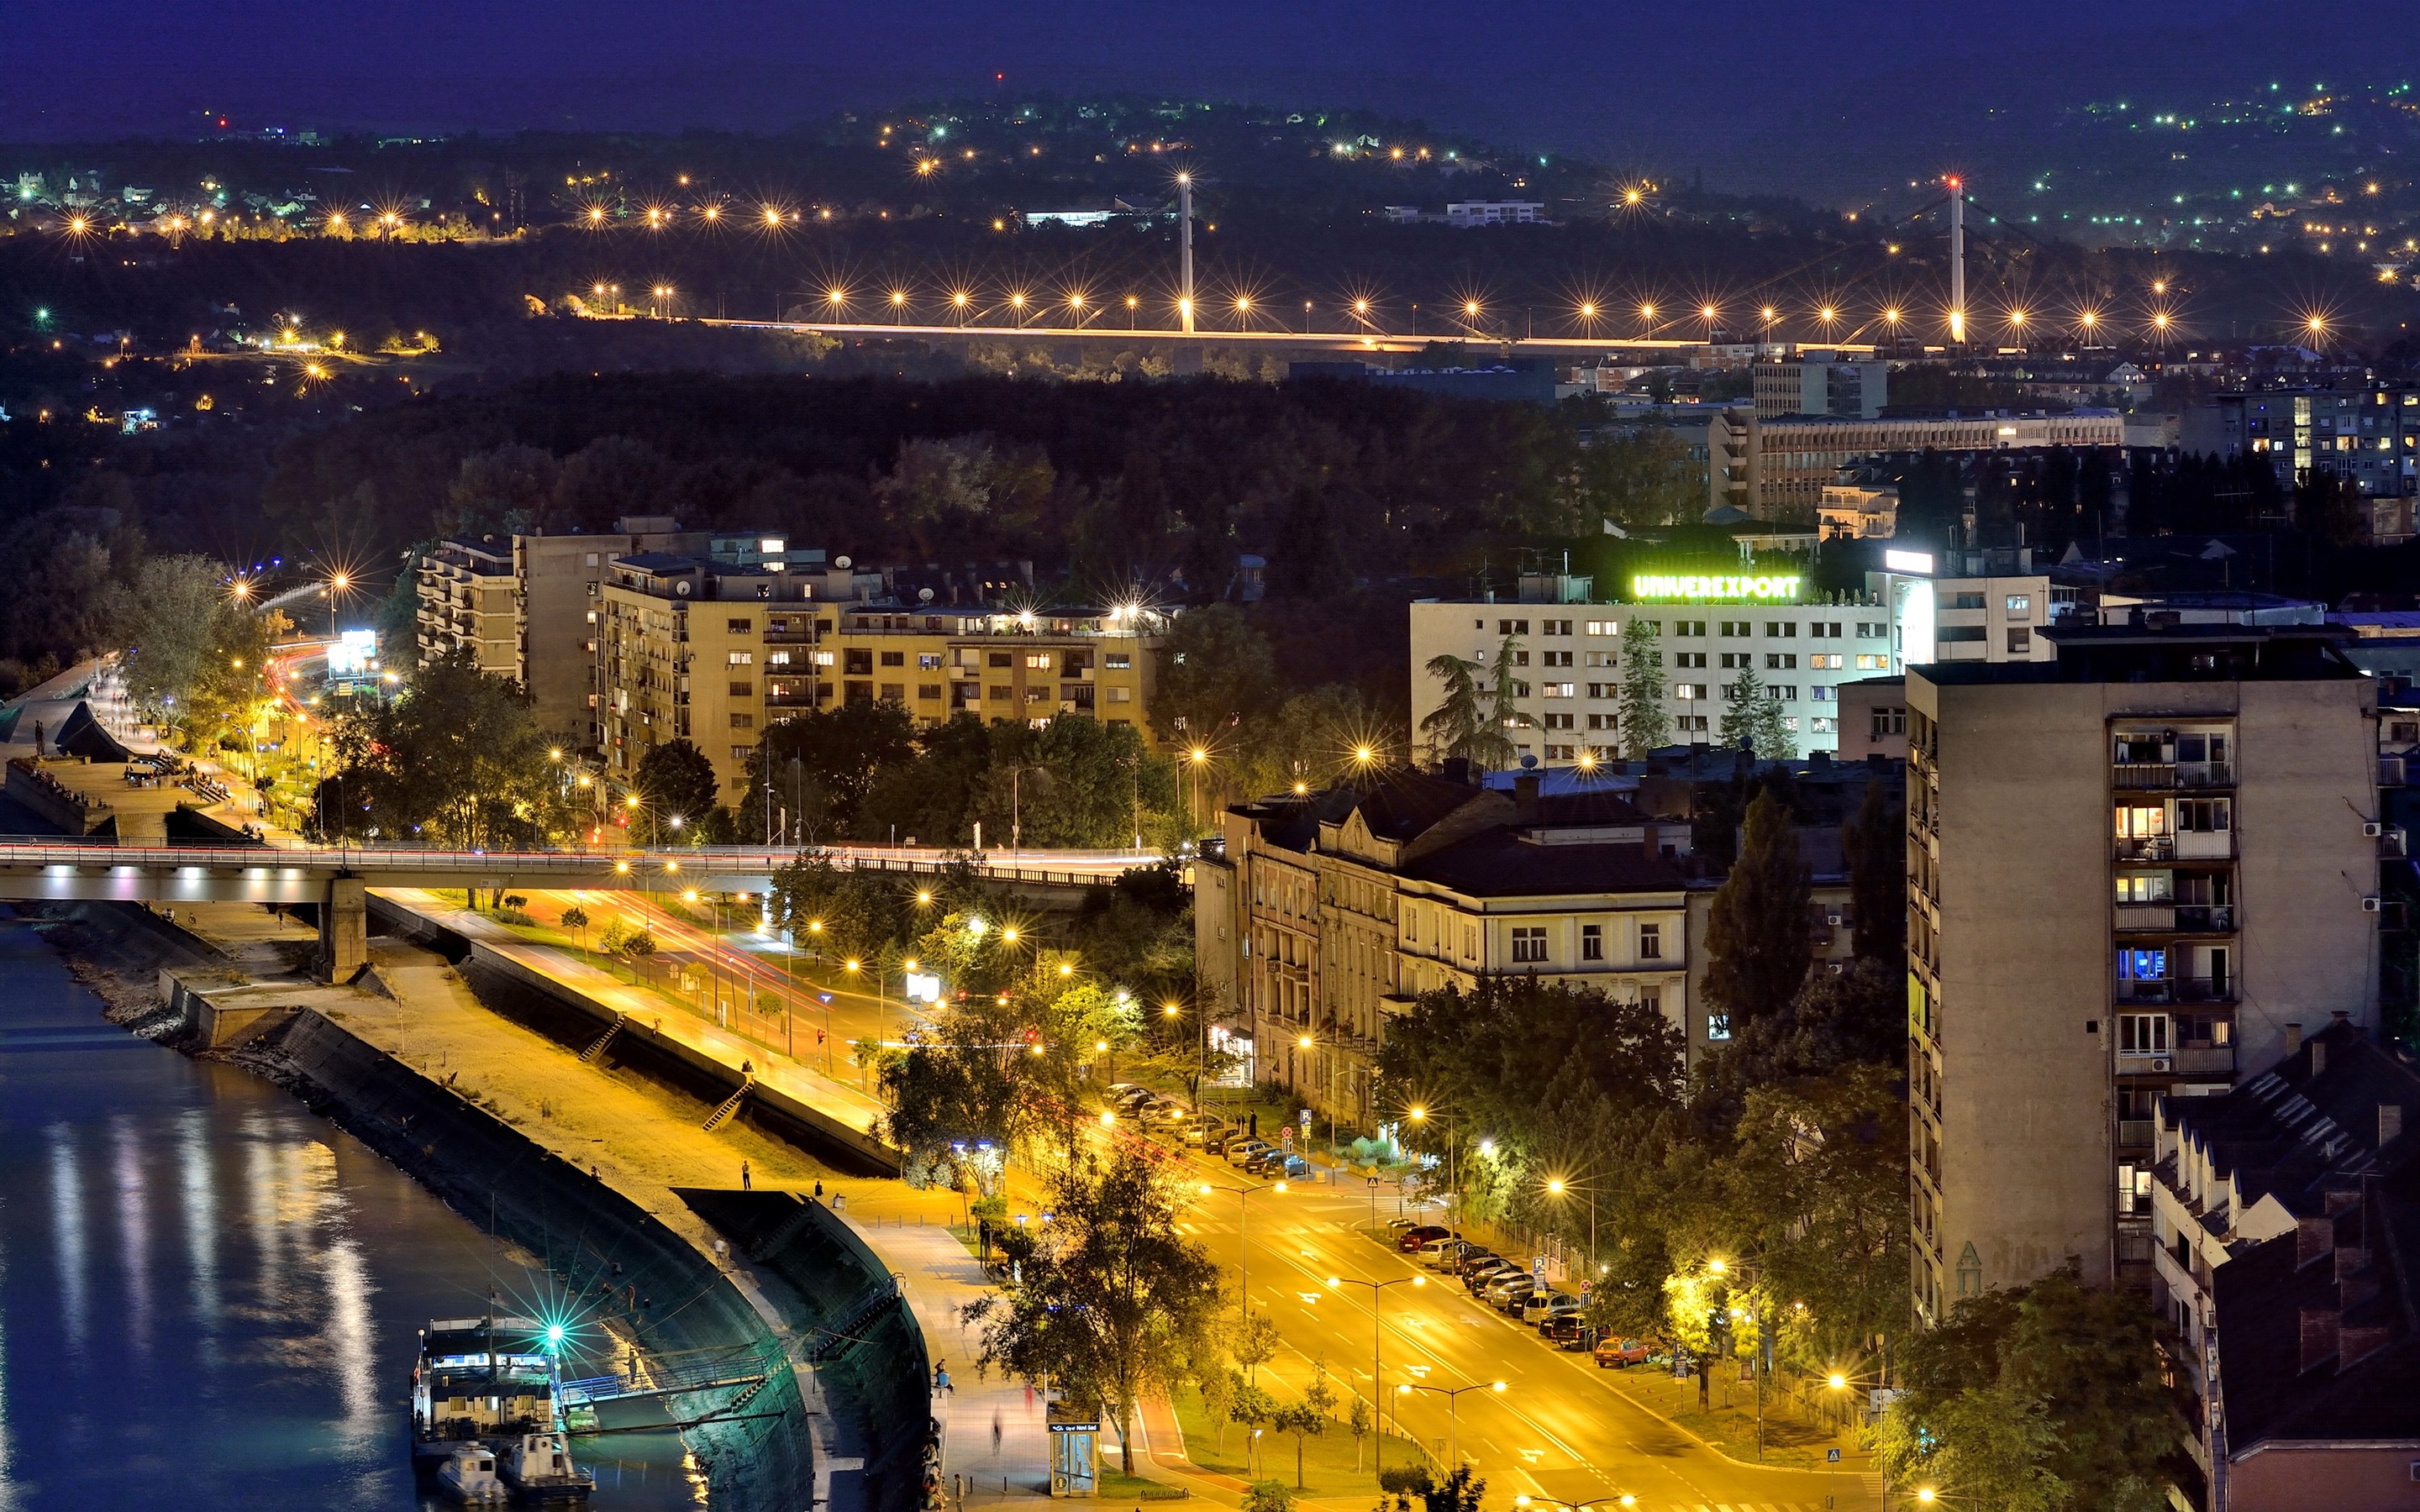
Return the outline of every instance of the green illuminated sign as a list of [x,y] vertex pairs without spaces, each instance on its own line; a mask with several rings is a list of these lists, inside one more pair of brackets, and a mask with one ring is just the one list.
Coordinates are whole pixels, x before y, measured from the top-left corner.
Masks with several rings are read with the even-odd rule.
[[1633,596],[1635,600],[1724,601],[1745,601],[1790,602],[1798,598],[1802,578],[1797,575],[1719,576],[1681,575],[1637,575],[1633,579]]

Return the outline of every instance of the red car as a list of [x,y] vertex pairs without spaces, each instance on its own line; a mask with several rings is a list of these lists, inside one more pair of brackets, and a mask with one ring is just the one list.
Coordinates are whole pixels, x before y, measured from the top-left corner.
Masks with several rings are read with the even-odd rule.
[[1653,1350],[1650,1341],[1608,1336],[1597,1343],[1594,1351],[1594,1361],[1599,1367],[1606,1368],[1645,1363]]
[[1397,1237],[1398,1249],[1404,1253],[1416,1254],[1423,1246],[1432,1241],[1454,1237],[1451,1229],[1436,1225],[1421,1225],[1404,1231]]

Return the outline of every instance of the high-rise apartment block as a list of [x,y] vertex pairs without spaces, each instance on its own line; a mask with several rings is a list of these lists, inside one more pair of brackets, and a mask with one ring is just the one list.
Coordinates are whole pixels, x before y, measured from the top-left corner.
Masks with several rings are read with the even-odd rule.
[[1809,350],[1781,361],[1756,363],[1751,371],[1753,396],[1758,419],[1772,420],[1796,416],[1835,416],[1871,420],[1879,418],[1887,399],[1888,363],[1869,358],[1854,359],[1833,351]]
[[2295,1024],[2374,1023],[2378,909],[2376,689],[2323,630],[2183,626],[2046,628],[2056,659],[2031,663],[1938,663],[1907,668],[1911,1145],[1915,1300],[1920,1316],[1938,1320],[1960,1300],[2072,1263],[2087,1282],[2151,1285],[2154,1128],[2159,1099],[2225,1091],[2284,1057]]

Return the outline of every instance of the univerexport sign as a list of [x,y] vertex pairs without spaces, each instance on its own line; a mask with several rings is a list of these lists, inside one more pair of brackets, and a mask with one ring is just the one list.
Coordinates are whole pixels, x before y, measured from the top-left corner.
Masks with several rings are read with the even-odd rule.
[[1661,600],[1700,602],[1794,602],[1799,595],[1802,579],[1799,575],[1759,575],[1747,576],[1645,574],[1633,578],[1633,598],[1637,601]]

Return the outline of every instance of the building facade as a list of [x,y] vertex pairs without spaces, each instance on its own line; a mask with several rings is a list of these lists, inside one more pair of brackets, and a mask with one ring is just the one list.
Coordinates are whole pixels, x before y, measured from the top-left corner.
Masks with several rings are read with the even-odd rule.
[[593,588],[601,755],[608,770],[628,777],[652,746],[689,739],[714,763],[728,803],[745,795],[747,763],[768,725],[802,712],[846,702],[893,702],[927,728],[957,717],[1041,722],[1063,713],[1140,725],[1150,697],[1163,618],[1152,611],[1125,607],[1012,610],[993,605],[903,604],[874,596],[885,579],[841,566],[830,571],[789,570],[786,560],[738,561],[642,552],[612,560],[611,577]]
[[518,625],[517,588],[511,549],[490,541],[479,543],[446,541],[420,555],[415,563],[418,602],[415,629],[417,658],[423,663],[467,649],[474,656],[480,671],[520,680],[522,673]]
[[1824,416],[1878,420],[1886,402],[1888,363],[1869,359],[1848,360],[1834,352],[1810,350],[1784,360],[1754,363],[1751,376],[1753,403],[1759,420],[1769,421],[1796,416]]
[[2150,1285],[2154,1108],[2159,1097],[2197,1088],[2222,1090],[2280,1057],[2289,1024],[2340,1010],[2367,1024],[2376,1001],[2376,841],[2363,833],[2377,806],[2374,686],[2321,634],[2287,628],[2052,628],[2055,662],[1911,666],[1904,678],[1908,775],[1911,1145],[1915,1304],[1935,1321],[1960,1300],[2073,1264],[2087,1282]]
[[2264,390],[2216,394],[2209,408],[2187,416],[2184,449],[2226,455],[2252,453],[2270,456],[2281,479],[2289,484],[2317,474],[2353,479],[2365,495],[2389,500],[2420,492],[2420,390],[2410,385],[2378,384],[2341,389]]
[[2124,447],[2127,440],[2125,420],[2116,411],[2082,411],[2057,415],[1853,418],[1838,415],[1803,415],[1765,419],[1761,399],[1756,407],[1734,407],[1718,411],[1705,423],[1710,504],[1730,504],[1761,519],[1813,521],[1819,517],[1825,487],[1838,485],[1842,469],[1877,457],[1916,455],[1927,450],[1958,453]]

